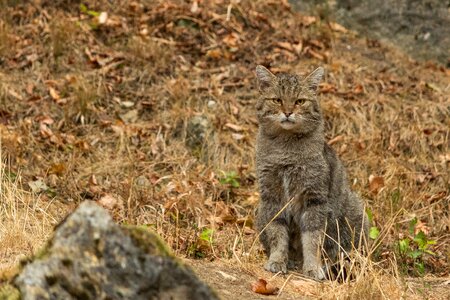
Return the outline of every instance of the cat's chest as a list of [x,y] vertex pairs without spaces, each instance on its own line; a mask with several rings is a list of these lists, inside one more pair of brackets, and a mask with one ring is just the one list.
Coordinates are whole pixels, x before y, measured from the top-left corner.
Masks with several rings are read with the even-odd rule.
[[302,190],[304,189],[308,180],[307,171],[305,166],[297,165],[295,166],[286,166],[280,169],[278,173],[278,182],[280,183],[283,194],[285,201],[288,201]]

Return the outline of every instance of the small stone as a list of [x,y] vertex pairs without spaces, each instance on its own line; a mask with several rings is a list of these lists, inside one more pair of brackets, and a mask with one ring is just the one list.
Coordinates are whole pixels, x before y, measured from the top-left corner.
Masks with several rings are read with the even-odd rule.
[[213,100],[209,100],[207,104],[208,108],[211,109],[215,109],[217,106],[217,102]]

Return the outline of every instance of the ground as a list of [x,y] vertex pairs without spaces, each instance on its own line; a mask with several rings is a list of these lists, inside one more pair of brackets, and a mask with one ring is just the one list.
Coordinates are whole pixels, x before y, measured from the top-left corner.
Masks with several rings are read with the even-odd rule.
[[[449,295],[449,280],[450,130],[450,71],[435,64],[416,62],[399,50],[359,35],[332,21],[293,11],[286,1],[123,1],[119,7],[107,1],[46,0],[24,1],[2,0],[0,4],[0,127],[1,145],[0,200],[0,284],[4,283],[19,260],[39,250],[51,234],[53,228],[84,199],[94,200],[108,209],[118,223],[147,226],[159,234],[177,256],[186,258],[204,279],[220,290],[225,299],[235,291],[257,299],[248,284],[260,278],[268,280],[273,276],[262,270],[265,257],[259,244],[253,222],[258,196],[254,163],[254,144],[257,127],[254,105],[257,97],[253,68],[261,63],[275,72],[289,71],[304,74],[322,65],[327,73],[318,93],[326,120],[327,141],[338,153],[347,168],[352,189],[363,197],[372,223],[369,258],[353,256],[356,278],[345,283],[331,282],[319,284],[299,281],[300,288],[291,286],[292,275],[282,292],[282,297],[296,296],[356,298],[371,295],[375,298],[421,297],[440,298]],[[229,285],[216,272],[217,267],[238,280]],[[279,289],[288,277],[275,279]]]

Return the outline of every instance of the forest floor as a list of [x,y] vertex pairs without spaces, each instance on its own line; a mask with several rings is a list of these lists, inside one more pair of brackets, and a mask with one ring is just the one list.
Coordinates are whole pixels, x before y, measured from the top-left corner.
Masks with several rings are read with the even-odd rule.
[[[400,50],[359,35],[331,21],[293,11],[286,1],[164,1],[160,0],[122,1],[120,6],[107,1],[45,0],[23,1],[1,0],[0,5],[0,154],[0,285],[20,259],[37,251],[51,234],[54,226],[83,200],[93,200],[107,208],[118,223],[147,225],[161,235],[176,255],[183,258],[226,299],[264,297],[253,292],[251,285],[261,277],[281,289],[281,298],[400,299],[448,299],[450,295],[450,97],[450,71],[432,63],[415,62]],[[327,70],[319,91],[326,122],[327,138],[347,167],[352,188],[364,198],[372,224],[369,258],[354,256],[355,278],[342,282],[316,283],[295,273],[274,278],[262,268],[265,259],[253,226],[254,212],[258,199],[254,162],[254,148],[257,125],[254,106],[257,96],[253,68],[261,63],[275,72],[289,71],[304,74],[321,65]]]

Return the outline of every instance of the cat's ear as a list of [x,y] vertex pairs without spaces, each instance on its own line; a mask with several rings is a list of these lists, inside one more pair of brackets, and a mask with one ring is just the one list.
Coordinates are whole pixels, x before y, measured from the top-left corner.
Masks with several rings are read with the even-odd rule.
[[256,75],[258,82],[258,87],[260,91],[262,91],[273,85],[274,82],[276,78],[277,77],[268,70],[268,69],[261,65],[256,66]]
[[324,69],[321,67],[319,67],[315,70],[305,78],[305,81],[312,90],[317,91],[318,86],[322,79],[324,74]]

